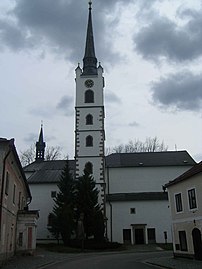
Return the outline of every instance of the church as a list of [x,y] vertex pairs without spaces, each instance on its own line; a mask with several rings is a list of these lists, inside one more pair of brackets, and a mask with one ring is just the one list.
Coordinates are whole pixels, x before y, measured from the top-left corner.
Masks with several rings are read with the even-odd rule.
[[[94,42],[92,14],[92,3],[90,0],[89,8],[85,50],[82,69],[79,64],[75,70],[76,93],[75,100],[75,156],[74,160],[69,160],[70,169],[73,175],[77,178],[82,175],[85,167],[87,167],[93,176],[99,191],[99,201],[103,211],[106,223],[106,236],[109,241],[115,241],[120,243],[133,244],[140,244],[172,242],[171,229],[171,220],[167,193],[163,191],[162,186],[166,183],[175,178],[193,166],[195,162],[187,151],[144,152],[134,153],[114,153],[105,157],[105,130],[104,89],[105,85],[103,73],[103,67],[97,61]],[[39,210],[40,217],[38,221],[38,232],[37,237],[38,241],[50,241],[54,240],[48,229],[50,223],[49,215],[52,211],[54,200],[58,191],[57,183],[59,182],[61,172],[65,164],[65,160],[44,161],[45,147],[45,143],[43,135],[43,128],[41,127],[39,138],[36,144],[36,160],[32,163],[24,168],[26,176],[33,198],[30,208],[34,208]]]

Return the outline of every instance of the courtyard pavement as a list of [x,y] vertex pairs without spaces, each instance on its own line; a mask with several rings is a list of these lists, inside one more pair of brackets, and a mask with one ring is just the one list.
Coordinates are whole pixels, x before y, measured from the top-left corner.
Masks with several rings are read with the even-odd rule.
[[[61,261],[66,260],[70,260],[76,257],[82,257],[85,255],[89,255],[90,253],[71,254],[65,253],[58,253],[46,251],[42,248],[38,248],[34,256],[16,256],[7,261],[4,265],[0,266],[1,269],[38,269],[50,264]],[[146,259],[145,262],[154,265],[160,266],[161,268],[178,269],[202,269],[202,261],[198,261],[189,259],[181,258],[174,258],[171,251],[166,251],[166,255],[161,257],[155,257],[155,252],[153,258]],[[129,252],[139,253],[159,251],[165,252],[153,246],[151,247],[147,247],[143,246],[137,248],[135,247],[123,252]],[[98,255],[100,253],[92,253]],[[104,252],[99,252],[102,253]]]

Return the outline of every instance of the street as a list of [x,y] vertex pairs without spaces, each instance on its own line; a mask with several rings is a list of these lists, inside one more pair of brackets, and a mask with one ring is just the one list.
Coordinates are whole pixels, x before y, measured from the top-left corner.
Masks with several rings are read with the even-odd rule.
[[[71,257],[70,259],[64,260],[58,263],[57,262],[51,265],[43,267],[41,268],[48,269],[84,269],[110,269],[114,268],[119,269],[147,269],[158,268],[155,266],[150,265],[144,262],[146,261],[146,260],[158,255],[161,256],[163,255],[160,253],[113,253],[115,254],[110,253],[102,254],[104,253],[100,254],[93,254]],[[157,267],[159,268],[163,268],[164,267]],[[164,255],[166,255],[165,252]]]

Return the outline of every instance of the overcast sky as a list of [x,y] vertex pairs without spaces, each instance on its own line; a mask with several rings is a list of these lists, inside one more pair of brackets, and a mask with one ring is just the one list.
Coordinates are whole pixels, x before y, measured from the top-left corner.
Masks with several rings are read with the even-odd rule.
[[[104,68],[105,75],[106,146],[110,147],[136,139],[143,141],[148,137],[157,137],[167,145],[169,150],[186,150],[199,162],[202,158],[202,72],[201,68],[202,52],[202,1],[196,0],[93,0],[93,21],[96,55]],[[18,151],[23,151],[38,139],[41,121],[43,121],[45,141],[48,146],[60,146],[63,150],[63,155],[69,154],[70,158],[74,158],[74,139],[75,67],[83,60],[88,11],[88,0],[5,0],[0,2],[0,90],[1,94],[0,117],[0,137],[14,138]]]

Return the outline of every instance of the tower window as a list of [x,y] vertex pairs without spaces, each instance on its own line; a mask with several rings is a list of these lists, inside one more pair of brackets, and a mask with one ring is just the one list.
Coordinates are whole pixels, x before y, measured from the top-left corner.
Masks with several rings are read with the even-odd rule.
[[94,92],[91,90],[87,90],[85,93],[85,103],[94,103]]
[[93,172],[93,164],[91,162],[87,162],[85,165],[85,170],[90,174],[94,173]]
[[92,125],[93,123],[93,116],[90,114],[89,113],[86,117],[86,125]]
[[92,147],[93,145],[93,137],[89,135],[89,136],[86,137],[86,147]]

